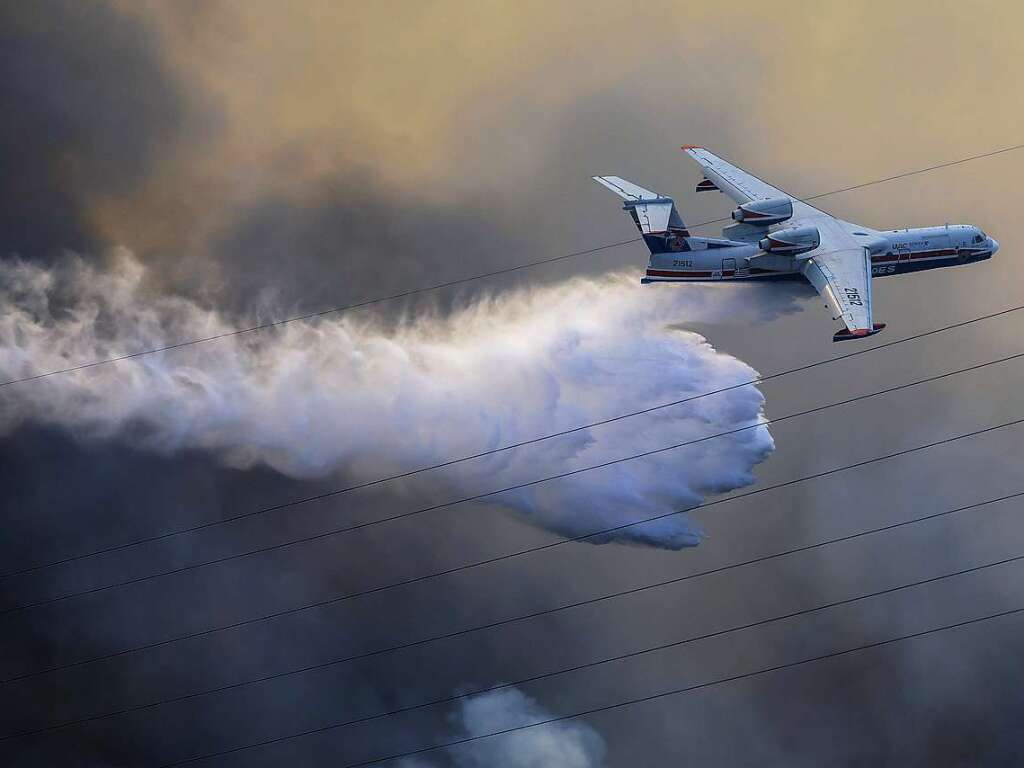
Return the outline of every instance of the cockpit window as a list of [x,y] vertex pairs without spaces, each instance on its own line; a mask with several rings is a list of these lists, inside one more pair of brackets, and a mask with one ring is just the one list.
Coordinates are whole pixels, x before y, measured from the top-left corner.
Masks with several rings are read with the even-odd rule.
[[983,235],[974,235],[973,242],[975,243],[979,243],[983,242],[984,238]]

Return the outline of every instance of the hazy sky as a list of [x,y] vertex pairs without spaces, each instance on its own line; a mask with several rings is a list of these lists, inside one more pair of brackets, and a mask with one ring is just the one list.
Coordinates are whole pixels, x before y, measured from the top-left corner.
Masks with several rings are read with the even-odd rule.
[[[39,370],[404,290],[631,238],[633,225],[591,175],[611,172],[675,197],[688,223],[728,215],[727,198],[692,194],[700,173],[677,146],[700,143],[795,194],[813,194],[1019,143],[1022,10],[1012,3],[624,3],[52,2],[0,9],[0,277],[0,371]],[[0,390],[1,558],[4,572],[225,517],[729,383],[851,351],[832,347],[833,324],[812,292],[795,286],[639,286],[645,251],[636,244],[288,328]],[[748,490],[1021,417],[1020,362],[1013,362],[661,456],[650,462],[489,503],[482,501],[3,617],[3,678],[114,652],[578,534],[581,523],[632,519],[741,487]],[[884,463],[692,512],[687,520],[628,544],[573,544],[353,601],[3,686],[3,734],[171,697],[604,594],[1020,490],[1022,432],[1011,428]],[[1010,502],[807,553],[385,656],[2,744],[5,765],[152,766],[525,677],[1024,553],[1018,502]],[[407,766],[823,765],[1016,765],[1023,749],[1020,620],[1012,618],[422,757]],[[745,389],[663,420],[654,417],[473,467],[411,479],[0,582],[3,606],[15,606],[387,516],[606,458],[748,424],[1021,351],[1016,314]],[[1019,605],[1024,568],[1008,565],[862,603],[453,704],[219,758],[209,765],[335,766],[788,661]],[[993,262],[876,282],[873,301],[886,341],[1022,303],[1016,226],[1023,151],[826,198],[823,209],[879,229],[947,222],[977,223],[1003,244]]]

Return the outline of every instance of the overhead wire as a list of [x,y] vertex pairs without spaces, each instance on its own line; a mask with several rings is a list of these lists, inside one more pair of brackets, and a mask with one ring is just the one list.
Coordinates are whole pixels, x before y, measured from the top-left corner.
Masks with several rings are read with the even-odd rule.
[[[377,649],[175,696],[123,707],[118,709],[0,736],[0,742],[18,738],[38,735],[137,712],[325,669],[356,661],[374,657],[523,621],[683,583],[691,580],[751,566],[849,541],[914,525],[1024,496],[1024,490],[994,498],[820,541],[757,557],[659,581],[469,628]],[[643,654],[795,616],[848,602],[853,602],[895,590],[882,591],[748,624],[609,658],[596,662],[564,668],[540,675],[405,707],[342,723],[349,725],[477,695]],[[936,577],[896,588],[901,589],[1018,560],[1024,556],[1017,557]]]
[[1024,309],[1024,305],[1017,305],[990,313],[822,360],[813,362],[708,391],[584,424],[438,463],[367,481],[239,513],[222,518],[139,538],[118,544],[0,573],[0,578],[14,577],[140,546],[317,501],[443,468],[620,421],[637,416],[680,405],[747,386],[754,385],[916,340],[1010,314]]
[[[987,427],[810,474],[710,501],[685,510],[679,510],[590,533],[583,536],[559,540],[518,552],[492,558],[476,565],[505,560],[531,552],[541,551],[597,536],[601,536],[623,529],[686,512],[692,512],[836,474],[850,470],[880,463],[888,460],[989,433],[1024,423],[1024,417]],[[7,684],[114,659],[168,645],[281,618],[392,588],[398,585],[384,585],[380,587],[330,598],[214,627],[182,634],[177,636],[87,658],[9,676],[0,680],[0,684]],[[464,566],[447,571],[465,570]]]
[[[1022,613],[1024,607],[1018,607],[910,633],[805,658],[796,661],[774,665],[701,683],[684,686],[562,715],[543,718],[532,722],[444,742],[413,750],[404,751],[357,762],[344,764],[341,768],[359,768],[401,758],[405,758],[486,739],[648,702],[805,665],[895,643]],[[333,723],[302,731],[164,763],[158,768],[173,768],[260,748],[330,731],[347,726],[386,716],[382,714],[338,723]],[[1024,559],[1023,555],[890,589],[879,591],[880,595]],[[784,617],[752,623],[749,628],[876,596],[871,594],[793,613]],[[462,696],[455,696],[408,709],[416,709],[479,694],[473,693]],[[710,638],[749,627],[745,626],[706,635]],[[665,647],[699,640],[705,637],[697,637]],[[532,679],[541,679],[554,675],[539,675]],[[640,654],[624,654],[623,659]],[[597,665],[579,665],[580,669]],[[386,714],[398,714],[401,709]],[[605,663],[619,659],[608,659]],[[650,652],[662,649],[654,648]]]
[[[318,533],[170,569],[13,606],[0,610],[0,617],[69,600],[158,579],[265,553],[312,542],[466,503],[485,499],[552,481],[689,446],[754,429],[768,426],[917,386],[1019,359],[1024,356],[1022,352],[1000,358],[815,407],[771,419],[765,419],[740,427],[645,451],[486,492],[395,514],[374,520],[360,522]],[[569,538],[560,541],[566,543],[575,539]],[[629,524],[639,525],[642,521]]]
[[[662,408],[671,407],[701,397],[727,390],[737,388],[742,386],[747,386],[751,384],[756,384],[773,378],[816,366],[838,361],[855,355],[875,350],[914,339],[940,332],[984,319],[1006,314],[1024,308],[1024,306],[1020,306],[885,344],[879,345],[863,350],[857,350],[856,352],[819,362],[813,363],[801,367],[800,368],[785,371],[763,377],[760,377],[752,380],[708,393],[705,393],[673,402],[647,408],[638,411],[613,417],[594,423],[551,434],[538,437],[514,444],[493,449],[484,453],[475,454],[471,456],[464,457],[452,460],[448,460],[446,462],[436,465],[408,471],[396,476],[380,479],[342,490],[329,492],[328,494],[324,494],[316,498],[323,498],[327,496],[330,496],[360,487],[365,487],[416,474],[506,450],[509,450],[529,444],[631,417],[639,414],[648,413]],[[135,357],[213,340],[218,338],[223,338],[227,336],[238,335],[295,321],[297,320],[307,319],[334,312],[338,312],[376,302],[400,298],[401,297],[436,289],[443,287],[542,264],[574,257],[572,257],[607,249],[638,241],[638,238],[564,255],[550,259],[540,260],[540,261],[524,264],[504,270],[471,277],[460,280],[406,292],[405,293],[384,297],[378,299],[368,300],[369,301],[289,318],[279,321],[267,323],[260,326],[254,326],[250,328],[240,329],[224,334],[219,334],[215,336],[183,342],[152,350],[146,350],[109,359],[94,361],[90,363],[86,363],[79,366],[55,371],[51,371],[21,379],[7,381],[6,382],[0,382],[0,386],[13,384],[82,369],[84,368],[89,368],[90,367],[97,366]],[[598,662],[593,662],[567,670],[545,673],[539,677],[531,678],[525,681],[527,682],[611,662],[612,661],[630,657],[643,653],[653,652],[684,643],[693,642],[698,639],[706,639],[706,637],[713,637],[731,631],[738,631],[742,629],[750,628],[750,627],[756,626],[773,621],[783,620],[787,618],[792,618],[810,612],[860,600],[879,595],[1023,559],[1024,555],[975,567],[956,572],[809,609],[805,609],[801,611],[781,617],[776,617],[759,621],[749,625],[723,630],[711,634],[709,636],[690,638],[663,646],[651,648],[642,651],[632,652],[623,656],[606,659]],[[556,722],[560,720],[568,719],[570,717],[578,717],[591,714],[596,711],[601,711],[626,706],[640,702],[667,696],[667,695],[672,695],[676,693],[685,692],[686,691],[732,681],[732,680],[737,680],[737,679],[742,679],[744,677],[747,677],[752,675],[758,675],[758,674],[763,674],[767,672],[773,671],[778,669],[785,669],[797,665],[832,657],[931,633],[965,625],[1002,616],[1019,613],[1023,608],[972,620],[909,635],[907,635],[789,664],[768,668],[745,674],[669,692],[662,693],[636,700],[625,701],[595,710],[590,710],[582,713],[577,713],[573,715],[563,716],[558,718],[553,718],[544,722]],[[723,502],[788,485],[805,480],[820,477],[835,472],[863,465],[868,464],[923,449],[953,441],[954,440],[962,439],[968,437],[985,433],[1008,426],[1016,425],[1024,420],[1020,419],[911,449],[794,480],[788,482],[766,487],[744,494],[737,494],[732,496],[702,505],[699,505],[695,510],[704,506]],[[975,370],[996,363],[1005,362],[1022,356],[1024,353],[1011,356],[952,372],[948,372],[944,374],[934,377],[862,396],[838,403],[831,404],[795,414],[792,414],[774,420],[766,420],[765,422],[753,425],[750,425],[741,429],[750,429],[759,426],[771,424],[783,420],[812,413],[826,408],[842,405],[869,397],[872,397],[970,370]],[[994,155],[1022,148],[1023,144],[969,157],[804,198],[804,200],[810,200],[872,185],[910,176],[937,169],[959,164],[961,163],[969,162],[971,160],[975,160],[980,158]],[[668,448],[660,449],[542,479],[518,486],[512,488],[490,492],[470,499],[471,500],[501,493],[584,471],[588,471],[592,469],[597,469],[603,466],[609,465],[610,464],[618,463],[620,461],[627,461],[633,459],[690,444],[692,443],[682,443]],[[475,740],[479,738],[487,738],[513,731],[545,724],[543,722],[533,723],[519,727],[484,735],[474,736],[473,738],[465,739],[459,741],[438,745],[423,750],[418,750],[414,752],[404,753],[400,755],[392,755],[384,758],[380,758],[357,764],[351,764],[351,766],[345,768],[355,768],[355,766],[375,764],[384,760],[390,760],[390,759],[396,759],[397,758],[445,747],[452,746],[459,743]],[[325,729],[318,730],[261,742],[259,744],[250,745],[210,755],[193,758],[175,763],[167,764],[167,768],[170,768],[170,766],[193,762],[208,757],[218,756],[298,737],[310,733],[320,731]],[[580,540],[593,537],[598,535],[604,535],[615,530],[620,530],[674,514],[679,514],[682,511],[693,511],[692,509],[668,513],[669,514],[627,524],[623,526],[617,526],[616,528],[609,529],[605,531],[600,531],[600,532],[588,534],[574,539],[563,540],[558,542],[528,551],[534,551],[569,542],[569,541]],[[42,604],[46,604],[73,597],[90,594],[95,591],[101,591],[136,582],[133,580],[103,587],[96,590],[89,591],[63,596],[42,603],[26,605],[7,610],[4,613],[21,610],[28,607],[34,607]],[[164,575],[170,575],[172,573],[188,570],[223,561],[223,559],[198,564],[177,570],[166,572],[144,577],[141,580],[146,580],[159,577]],[[413,707],[407,707],[397,711],[404,711],[433,705],[433,704],[438,704],[438,703],[444,703],[445,701],[452,701],[459,698],[462,698],[467,695],[477,695],[486,691],[476,691],[468,694],[448,698],[448,699],[438,700],[438,701],[433,701],[433,702],[428,702],[428,703],[418,705]],[[68,666],[79,666],[82,663],[91,663],[91,662],[100,660],[99,658],[64,666],[41,671],[39,673],[33,673],[33,674],[27,675],[27,676],[20,676],[2,682],[10,682],[16,679],[24,679],[25,677],[31,677],[64,668],[68,668]],[[16,571],[16,572],[11,572],[6,574],[0,574],[0,576],[11,576],[60,564],[59,562],[34,566],[21,571]],[[277,507],[270,508],[253,513],[248,514],[258,514],[285,506],[292,506],[307,500],[297,501],[296,502],[290,502]],[[706,439],[732,434],[733,432],[742,430],[720,433],[693,441],[700,442]],[[70,558],[69,560],[65,560],[60,562],[66,562],[100,554],[101,552],[97,552]],[[136,709],[141,709],[142,708],[149,708],[153,706],[168,702],[157,702],[157,703],[152,703],[152,704],[143,705],[139,707],[133,707],[130,710],[125,711],[135,711]],[[960,510],[950,510],[945,512],[937,513],[935,515],[926,516],[925,518],[920,519],[928,519]],[[288,546],[294,543],[313,539],[308,539],[299,540],[298,542],[289,542],[281,545],[276,545],[268,549],[277,549],[280,548],[280,546]],[[257,552],[241,553],[224,559],[235,559],[236,557],[243,557]],[[66,727],[77,723],[60,724],[51,728],[47,728],[42,730],[53,730],[54,728]],[[215,691],[207,691],[178,698],[191,698],[197,695],[204,695]],[[984,502],[959,509],[966,509],[990,503],[994,503],[993,500]],[[286,674],[297,674],[297,670],[272,676],[265,679],[272,679]],[[368,719],[374,719],[386,716],[387,714],[395,714],[396,712],[389,712],[389,713],[379,714],[370,717]],[[384,519],[379,521],[372,521],[365,525],[373,525],[388,521],[393,518]],[[142,648],[128,650],[113,654],[113,656],[123,655],[124,653],[133,652]],[[710,223],[713,223],[717,221],[727,220],[727,219],[710,220],[693,226],[699,226]],[[495,558],[494,561],[525,553],[517,553]],[[241,685],[249,685],[252,681],[247,681],[239,684],[228,686],[230,689]],[[313,538],[322,538],[324,535],[332,535],[342,530],[319,535]],[[166,534],[166,536],[170,535],[179,535],[188,531],[177,531],[177,532],[172,533]],[[166,642],[175,642],[182,637],[171,641],[165,641],[156,644],[155,645],[164,645]],[[1022,494],[1012,494],[1002,498],[1013,498]],[[461,503],[462,500],[446,504],[440,506],[449,506],[456,503]],[[352,724],[346,723],[330,726],[328,728],[341,727],[341,725]],[[851,537],[844,537],[844,538],[850,538],[866,534],[862,533],[854,534]],[[511,683],[496,687],[505,687],[520,683]],[[222,524],[231,520],[217,521],[215,524]],[[886,528],[890,528],[907,523],[894,524],[894,526],[886,526]],[[418,514],[420,511],[426,511],[426,510],[418,510],[410,514]],[[96,717],[89,718],[86,721],[100,719]],[[205,631],[197,634],[209,634],[210,631]],[[378,589],[369,590],[365,594],[367,594],[375,591]],[[99,717],[110,717],[112,714],[107,714]],[[426,578],[433,578],[438,574],[434,574]],[[221,631],[227,628],[221,628],[213,631]],[[821,544],[809,545],[814,548],[814,546],[821,546]],[[465,566],[454,570],[463,570]],[[692,578],[693,574],[684,578]],[[357,720],[352,722],[362,722],[363,720]],[[135,544],[128,544],[128,545],[123,546],[134,546]],[[154,647],[154,645],[150,645],[145,647]],[[252,623],[247,621],[242,624]],[[257,551],[266,551],[266,550],[257,550]],[[919,520],[915,520],[914,522],[918,522]],[[353,530],[353,529],[345,529],[345,530]],[[736,566],[728,566],[728,567],[736,567]],[[445,571],[448,573],[453,571]],[[111,656],[102,658],[110,658]],[[358,526],[358,527],[365,527],[365,526]],[[145,542],[138,542],[138,543],[145,543]],[[773,555],[772,557],[780,555]],[[475,566],[468,566],[468,567],[475,567]],[[346,598],[339,598],[339,599],[346,599]],[[288,611],[288,613],[295,611]],[[337,662],[330,662],[330,663],[337,663]],[[323,665],[316,665],[319,667]],[[33,733],[37,733],[38,731],[35,731]],[[163,538],[164,536],[161,536],[160,538]],[[601,598],[601,599],[607,599],[607,598]],[[878,530],[885,530],[883,529]]]
[[[25,376],[0,382],[0,387],[23,383],[127,360],[264,330],[303,320],[307,320],[455,286],[594,253],[641,241],[639,236],[553,257],[545,258],[444,282],[294,316],[199,338],[191,339]],[[805,197],[798,199],[808,201],[876,185],[1023,149],[1024,144],[1017,144],[909,171]],[[721,217],[692,224],[692,228],[729,221],[730,217]]]

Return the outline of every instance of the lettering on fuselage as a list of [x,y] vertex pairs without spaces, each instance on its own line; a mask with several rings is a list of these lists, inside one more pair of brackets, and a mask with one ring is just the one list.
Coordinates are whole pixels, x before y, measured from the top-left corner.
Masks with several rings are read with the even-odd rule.
[[673,260],[673,267],[692,268],[693,264],[692,260]]
[[885,275],[894,274],[896,271],[896,266],[891,264],[889,265],[880,265],[872,266],[872,275]]

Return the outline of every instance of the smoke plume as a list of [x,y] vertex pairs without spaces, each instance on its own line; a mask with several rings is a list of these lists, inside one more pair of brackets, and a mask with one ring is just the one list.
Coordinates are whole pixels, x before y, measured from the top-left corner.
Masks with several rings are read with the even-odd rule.
[[[205,449],[233,467],[266,465],[295,478],[318,478],[336,473],[366,481],[750,380],[756,373],[741,361],[716,351],[700,336],[667,327],[699,318],[701,302],[688,289],[641,288],[632,277],[608,276],[485,298],[446,316],[416,315],[386,329],[357,313],[333,316],[9,386],[0,405],[0,435],[27,421],[61,427],[85,439],[118,438],[157,452]],[[11,258],[0,263],[0,376],[5,380],[232,330],[225,319],[185,298],[153,294],[144,289],[145,268],[122,248],[105,270],[71,256],[51,268]],[[752,482],[752,468],[774,448],[766,426],[756,426],[743,432],[492,497],[537,524],[566,535],[579,535],[694,505],[707,493],[725,491]],[[443,487],[461,497],[763,422],[761,392],[748,386],[631,419],[457,465],[437,474]],[[672,549],[697,544],[700,534],[682,515],[620,531],[618,538]]]

